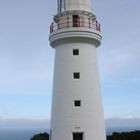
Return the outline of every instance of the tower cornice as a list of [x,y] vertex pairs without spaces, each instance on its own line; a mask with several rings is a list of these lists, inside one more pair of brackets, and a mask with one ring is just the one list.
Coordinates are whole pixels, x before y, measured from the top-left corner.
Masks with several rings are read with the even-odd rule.
[[94,44],[98,47],[101,43],[101,41],[102,37],[100,32],[94,29],[85,28],[85,27],[74,28],[73,27],[71,28],[64,28],[60,30],[56,30],[50,34],[49,38],[50,42],[50,45],[55,48],[56,47],[61,44],[63,44],[67,42],[82,42]]

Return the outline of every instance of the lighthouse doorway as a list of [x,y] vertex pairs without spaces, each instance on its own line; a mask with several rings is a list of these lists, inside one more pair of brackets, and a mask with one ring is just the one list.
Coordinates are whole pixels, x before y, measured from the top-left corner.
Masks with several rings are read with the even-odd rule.
[[79,27],[79,16],[77,15],[73,15],[73,27]]
[[73,133],[73,140],[83,140],[83,133]]

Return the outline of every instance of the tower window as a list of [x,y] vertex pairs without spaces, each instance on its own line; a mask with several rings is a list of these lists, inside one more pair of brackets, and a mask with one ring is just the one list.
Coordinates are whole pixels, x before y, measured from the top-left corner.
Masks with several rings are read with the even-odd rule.
[[73,78],[76,79],[80,79],[80,73],[79,72],[75,72],[74,74],[73,72]]
[[77,132],[73,133],[73,140],[83,140],[83,133],[75,133]]
[[76,107],[80,107],[81,105],[81,100],[75,100],[74,103],[75,108]]
[[73,55],[79,55],[79,49],[73,49]]

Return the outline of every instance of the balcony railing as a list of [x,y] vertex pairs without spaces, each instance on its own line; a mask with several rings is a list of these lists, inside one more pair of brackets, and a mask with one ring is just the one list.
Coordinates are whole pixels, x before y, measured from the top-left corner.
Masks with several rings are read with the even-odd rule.
[[76,28],[81,27],[90,28],[100,32],[101,28],[100,30],[100,25],[98,21],[96,21],[98,20],[94,21],[90,18],[86,19],[87,18],[81,18],[79,17],[75,20],[72,19],[72,18],[66,17],[68,18],[64,18],[62,19],[57,21],[57,23],[55,23],[53,22],[50,26],[50,33],[55,32],[53,31],[60,30],[66,28],[71,28],[71,27],[75,28],[78,27]]

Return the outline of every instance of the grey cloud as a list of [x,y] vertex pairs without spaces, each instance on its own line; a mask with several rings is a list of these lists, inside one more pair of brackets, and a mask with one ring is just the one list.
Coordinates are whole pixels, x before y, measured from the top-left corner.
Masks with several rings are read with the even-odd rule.
[[106,128],[133,128],[138,129],[139,128],[140,130],[140,118],[121,118],[113,117],[115,118],[110,118],[106,119]]
[[[4,129],[4,128],[8,129],[13,128],[20,128],[18,129],[27,128],[38,128],[47,129],[47,131],[50,127],[50,120],[46,119],[47,120],[40,120],[24,119],[2,119],[0,116],[0,129]],[[137,129],[139,128],[140,130],[140,118],[121,118],[113,117],[111,118],[105,119],[106,128],[108,129],[111,128],[130,128],[134,129],[133,128]]]
[[17,129],[15,128],[22,129],[31,129],[29,128],[34,129],[32,128],[37,129],[39,128],[48,130],[50,126],[50,121],[46,119],[47,120],[39,120],[23,119],[4,119],[0,118],[0,129]]

